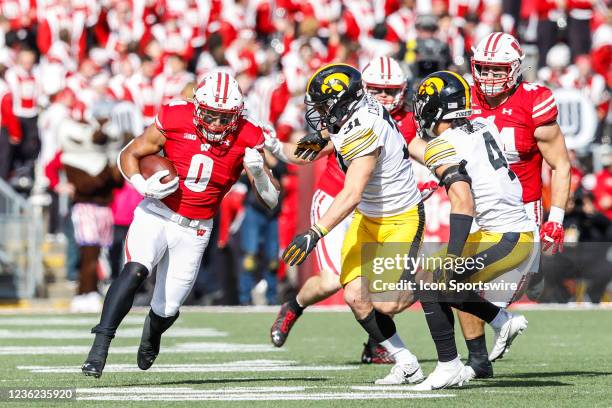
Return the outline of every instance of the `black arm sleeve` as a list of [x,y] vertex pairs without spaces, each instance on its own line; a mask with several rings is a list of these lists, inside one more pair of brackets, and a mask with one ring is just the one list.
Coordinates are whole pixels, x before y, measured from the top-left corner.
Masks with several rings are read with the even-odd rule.
[[450,231],[449,242],[447,250],[447,254],[459,257],[461,256],[463,249],[471,228],[473,217],[468,215],[451,213],[450,218]]

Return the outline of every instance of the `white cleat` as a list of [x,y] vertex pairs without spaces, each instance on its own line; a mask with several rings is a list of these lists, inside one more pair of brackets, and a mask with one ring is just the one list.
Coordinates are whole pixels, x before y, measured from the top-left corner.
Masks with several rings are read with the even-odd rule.
[[418,391],[429,391],[442,389],[452,387],[461,387],[475,377],[474,370],[470,367],[463,364],[458,356],[455,360],[443,363],[438,362],[438,363],[434,371],[429,375],[425,381],[411,388],[411,390]]
[[524,316],[520,315],[516,315],[506,312],[509,318],[499,330],[494,329],[495,335],[493,347],[489,355],[489,360],[492,362],[502,358],[509,348],[515,338],[527,328],[528,322]]
[[395,364],[388,375],[381,379],[376,380],[374,384],[381,385],[386,385],[415,384],[421,382],[424,378],[422,370],[417,360],[410,364]]

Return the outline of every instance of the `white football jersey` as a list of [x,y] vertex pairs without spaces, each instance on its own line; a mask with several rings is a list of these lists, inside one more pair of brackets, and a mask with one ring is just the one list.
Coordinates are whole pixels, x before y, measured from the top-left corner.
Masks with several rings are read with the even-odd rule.
[[522,198],[522,187],[517,177],[510,169],[500,147],[502,143],[496,127],[490,122],[483,118],[472,119],[473,131],[470,132],[467,126],[447,130],[427,144],[424,158],[426,166],[433,172],[440,166],[465,162],[465,168],[471,180],[471,189],[474,197],[475,213],[475,221],[484,231],[499,232],[525,232],[534,231],[536,227],[534,222],[529,219],[524,208]]
[[361,201],[357,207],[360,212],[369,217],[382,217],[395,215],[405,212],[422,200],[415,181],[406,143],[390,115],[377,100],[366,94],[359,103],[355,111],[336,134],[330,134],[341,169],[346,172],[352,161],[381,148],[374,171],[363,193]]

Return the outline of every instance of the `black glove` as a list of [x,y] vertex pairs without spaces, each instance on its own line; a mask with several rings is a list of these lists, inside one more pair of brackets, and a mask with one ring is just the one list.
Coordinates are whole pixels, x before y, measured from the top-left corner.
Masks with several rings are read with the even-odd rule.
[[322,137],[320,133],[310,133],[300,139],[297,143],[297,147],[294,153],[296,157],[305,160],[312,161],[325,146],[327,145],[328,141]]
[[315,248],[318,241],[321,238],[325,235],[323,231],[317,225],[313,225],[310,229],[303,233],[296,236],[285,250],[282,257],[285,262],[286,263],[291,266],[296,265],[300,265],[311,251]]

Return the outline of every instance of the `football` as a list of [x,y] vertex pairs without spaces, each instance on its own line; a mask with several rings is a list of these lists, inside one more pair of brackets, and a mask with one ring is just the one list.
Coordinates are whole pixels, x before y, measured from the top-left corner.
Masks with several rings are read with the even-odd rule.
[[139,166],[140,172],[145,179],[147,179],[158,171],[166,170],[170,171],[168,175],[161,179],[161,183],[165,183],[169,182],[177,176],[177,172],[176,169],[170,160],[162,156],[156,155],[147,155],[149,156],[142,157],[139,162]]

